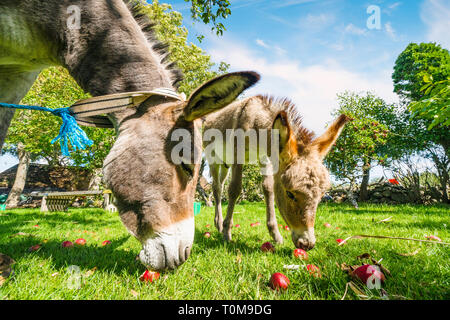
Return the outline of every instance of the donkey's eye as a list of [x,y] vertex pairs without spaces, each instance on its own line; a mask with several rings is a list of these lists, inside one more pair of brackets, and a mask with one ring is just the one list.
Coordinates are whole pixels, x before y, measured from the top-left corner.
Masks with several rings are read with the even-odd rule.
[[295,201],[296,201],[296,199],[293,193],[292,193],[288,191],[286,191],[286,195],[291,199]]
[[181,166],[186,173],[190,176],[192,177],[193,175],[193,167],[184,163],[183,161],[181,164]]

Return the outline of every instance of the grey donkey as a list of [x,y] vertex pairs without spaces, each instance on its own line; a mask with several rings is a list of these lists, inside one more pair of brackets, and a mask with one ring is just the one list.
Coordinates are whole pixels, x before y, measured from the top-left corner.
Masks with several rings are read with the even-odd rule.
[[[272,144],[269,139],[266,146],[245,144],[245,161],[249,160],[252,153],[258,154],[256,159],[261,159],[261,150],[265,149],[265,154],[270,155],[270,159],[277,159],[278,163],[272,163],[272,173],[263,174],[262,186],[266,204],[267,225],[269,232],[276,243],[282,243],[283,239],[278,229],[274,207],[276,203],[281,215],[291,230],[291,237],[295,247],[307,250],[312,249],[315,244],[314,224],[317,207],[329,185],[329,173],[323,164],[323,160],[339,136],[344,126],[351,119],[343,114],[329,126],[324,134],[314,139],[314,134],[302,126],[298,109],[287,99],[276,99],[265,96],[255,96],[235,102],[215,113],[207,116],[204,122],[204,130],[213,129],[219,130],[223,136],[227,136],[223,143],[215,139],[211,142],[204,140],[205,150],[219,148],[212,152],[213,158],[208,160],[213,181],[212,189],[215,201],[215,224],[218,230],[223,233],[224,239],[229,242],[232,238],[233,214],[235,204],[242,191],[242,176],[243,164],[238,162],[235,154],[230,156],[225,150],[233,138],[233,134],[227,135],[225,131],[242,129],[246,133],[249,129],[264,130],[278,129],[279,135],[279,156],[274,158],[271,149]],[[223,221],[221,202],[224,183],[230,168],[232,173],[228,191],[228,204],[226,217]],[[229,148],[232,152],[236,153],[238,149]],[[266,163],[259,163],[266,168]]]
[[[118,0],[2,0],[0,4],[0,102],[18,103],[25,95],[43,68],[56,65],[65,67],[82,88],[95,96],[134,91],[148,91],[162,87],[175,90],[181,78],[176,66],[168,61],[166,47],[157,41],[148,20],[138,12],[133,4]],[[221,76],[208,82],[195,91],[187,101],[180,101],[160,96],[152,96],[138,106],[107,115],[117,131],[117,139],[104,163],[104,178],[116,197],[120,216],[125,226],[142,244],[143,248],[139,256],[143,264],[152,270],[174,269],[188,258],[193,243],[194,227],[193,201],[199,166],[198,161],[189,161],[177,165],[170,159],[171,133],[180,128],[187,130],[195,137],[192,141],[195,148],[201,148],[201,138],[195,134],[201,126],[199,118],[229,104],[244,90],[259,80],[259,75],[253,72],[239,72]],[[13,112],[0,108],[0,145],[2,146]]]

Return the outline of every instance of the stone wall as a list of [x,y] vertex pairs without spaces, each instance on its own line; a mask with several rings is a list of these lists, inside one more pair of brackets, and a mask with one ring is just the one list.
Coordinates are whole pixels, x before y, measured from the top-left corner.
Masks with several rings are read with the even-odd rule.
[[[373,203],[396,204],[419,203],[430,204],[439,202],[440,196],[439,192],[433,192],[433,190],[426,190],[428,191],[421,190],[419,194],[400,185],[394,185],[390,183],[381,183],[368,186],[368,198],[365,202]],[[338,203],[347,202],[348,199],[347,190],[343,189],[332,189],[327,193],[332,197],[332,201]],[[357,200],[359,194],[359,190],[355,190],[354,194]]]

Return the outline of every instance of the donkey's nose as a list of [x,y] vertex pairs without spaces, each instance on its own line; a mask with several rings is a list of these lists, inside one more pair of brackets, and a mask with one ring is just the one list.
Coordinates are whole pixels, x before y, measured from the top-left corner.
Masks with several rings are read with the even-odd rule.
[[315,242],[310,241],[309,239],[300,238],[296,240],[295,246],[298,248],[305,250],[305,251],[313,249],[315,245]]
[[186,261],[190,254],[194,236],[194,218],[184,220],[153,234],[148,238],[142,242],[143,248],[140,253],[139,257],[142,263],[148,268],[157,271],[167,269],[175,269]]

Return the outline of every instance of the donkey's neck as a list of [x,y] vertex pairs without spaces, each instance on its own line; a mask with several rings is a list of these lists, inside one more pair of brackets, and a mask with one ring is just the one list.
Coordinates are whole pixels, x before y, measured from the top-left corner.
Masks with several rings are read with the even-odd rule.
[[163,58],[154,48],[157,43],[151,43],[144,33],[123,1],[119,0],[111,0],[109,1],[87,1],[88,3],[80,3],[81,13],[80,29],[65,27],[64,36],[66,44],[63,48],[61,54],[65,66],[83,89],[96,96],[119,92],[149,90],[159,87],[166,87],[173,88],[174,75],[170,69],[162,62]]

